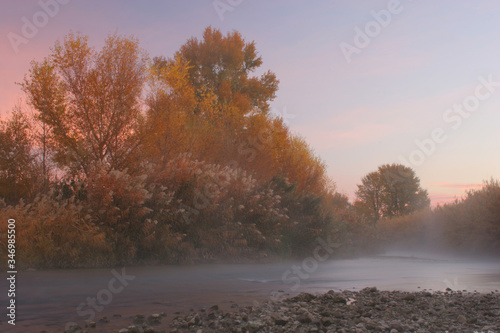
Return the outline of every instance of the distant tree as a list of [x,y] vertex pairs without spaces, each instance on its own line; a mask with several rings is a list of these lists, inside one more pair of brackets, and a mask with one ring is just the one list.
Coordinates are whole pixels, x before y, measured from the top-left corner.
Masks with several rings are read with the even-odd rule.
[[382,198],[383,186],[380,173],[377,171],[375,172],[371,172],[362,178],[362,184],[358,186],[356,193],[357,200],[354,204],[355,209],[362,215],[371,221],[377,221],[380,219],[382,212]]
[[421,188],[419,179],[411,168],[398,164],[387,164],[379,167],[377,171],[369,173],[362,179],[362,183],[356,192],[357,200],[354,205],[355,209],[369,220],[376,222],[382,217],[386,217],[403,216],[418,210],[428,207],[430,204],[427,191]]

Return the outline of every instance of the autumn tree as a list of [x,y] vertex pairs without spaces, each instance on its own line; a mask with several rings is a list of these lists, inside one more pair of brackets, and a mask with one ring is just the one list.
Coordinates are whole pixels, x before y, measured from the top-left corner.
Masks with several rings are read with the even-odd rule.
[[[304,139],[291,133],[284,121],[268,112],[279,85],[276,76],[269,71],[256,75],[263,63],[253,42],[246,42],[238,32],[224,33],[210,27],[205,30],[201,39],[190,38],[172,58],[160,57],[147,59],[135,38],[109,35],[100,51],[88,45],[88,37],[72,33],[56,44],[47,58],[34,62],[21,85],[34,112],[34,128],[15,132],[9,128],[23,128],[21,118],[13,118],[14,123],[1,127],[0,144],[5,161],[0,159],[0,185],[3,192],[14,184],[20,192],[13,196],[27,198],[32,188],[21,186],[26,179],[30,185],[35,183],[27,169],[20,170],[19,165],[34,165],[47,179],[49,162],[56,162],[58,175],[66,175],[31,203],[40,207],[70,207],[67,203],[76,203],[75,210],[59,216],[79,216],[78,224],[68,224],[64,231],[79,236],[83,229],[99,245],[104,238],[115,259],[131,260],[164,254],[176,247],[179,255],[193,256],[199,251],[212,248],[222,253],[248,253],[249,246],[255,250],[291,251],[295,254],[310,252],[318,235],[336,232],[338,221],[346,221],[343,217],[333,218],[337,212],[347,215],[347,200],[338,194],[326,175],[326,166]],[[54,224],[48,227],[48,235],[59,235],[53,232]]]
[[54,134],[59,132],[56,126],[52,123],[57,121],[55,117],[63,111],[65,101],[64,90],[63,86],[57,79],[54,72],[54,68],[46,59],[38,63],[32,61],[30,73],[32,79],[29,83],[26,79],[22,85],[23,91],[28,92],[28,103],[33,107],[34,111],[32,114],[32,131],[34,144],[38,146],[40,151],[43,183],[44,190],[47,188],[50,170],[48,166],[51,161],[53,148],[55,148]]
[[297,184],[297,189],[299,193],[309,193],[321,196],[327,187],[326,166],[322,160],[317,156],[309,145],[302,137],[290,134],[287,141],[285,143],[282,160],[280,162],[280,173],[284,175],[291,181]]
[[[151,64],[150,77],[150,95],[148,99],[147,124],[148,140],[153,140],[156,153],[162,152],[163,159],[169,159],[181,151],[193,153],[196,158],[208,161],[236,166],[244,166],[257,162],[255,155],[256,146],[263,147],[258,142],[269,119],[262,118],[269,109],[269,103],[275,97],[278,81],[273,73],[267,72],[259,77],[252,76],[253,72],[261,66],[263,60],[258,56],[254,42],[247,43],[237,31],[223,35],[220,31],[209,27],[205,30],[202,40],[191,38],[180,49],[172,59],[161,57],[154,58]],[[264,160],[266,153],[259,148],[260,155]]]
[[141,97],[145,80],[145,57],[139,47],[137,40],[113,35],[108,37],[103,48],[99,52],[89,46],[87,37],[70,33],[63,42],[56,42],[51,55],[40,62],[33,62],[31,68],[22,85],[30,103],[39,114],[39,118],[47,126],[54,144],[55,159],[61,167],[69,167],[73,172],[80,171],[87,173],[98,165],[108,169],[130,167],[133,154],[138,142],[137,133],[137,123],[140,118]]
[[210,91],[216,95],[220,106],[234,104],[242,115],[255,111],[265,112],[269,111],[269,102],[275,98],[275,94],[278,88],[278,81],[274,73],[268,71],[259,77],[251,76],[251,74],[262,65],[262,58],[258,56],[254,42],[246,43],[240,33],[234,31],[224,36],[219,30],[209,27],[205,29],[202,41],[192,37],[180,48],[177,55],[189,62],[190,66],[189,70],[191,82],[198,92]]
[[236,31],[223,35],[219,30],[209,27],[204,31],[202,40],[190,38],[175,55],[186,61],[189,65],[189,78],[191,85],[195,88],[198,104],[193,111],[201,123],[199,131],[208,135],[201,141],[211,144],[208,150],[211,154],[210,158],[220,161],[229,161],[241,159],[241,154],[237,148],[256,138],[248,130],[251,123],[260,120],[251,120],[254,115],[268,113],[272,101],[278,88],[278,81],[274,73],[268,71],[258,77],[252,74],[262,66],[262,58],[258,56],[254,42],[246,42],[240,34]]
[[196,106],[195,90],[189,81],[188,64],[178,57],[174,59],[168,59],[161,57],[156,57],[149,63],[148,88],[148,94],[146,100],[147,107],[145,120],[141,128],[143,141],[141,145],[141,149],[147,159],[155,163],[164,164],[181,153],[192,152],[196,133],[193,129],[193,111]]
[[421,188],[419,179],[411,168],[398,164],[387,164],[379,167],[377,171],[368,174],[362,179],[362,183],[356,192],[357,200],[354,205],[358,212],[369,220],[376,222],[382,217],[390,217],[406,215],[415,211],[429,206],[430,202],[427,191]]

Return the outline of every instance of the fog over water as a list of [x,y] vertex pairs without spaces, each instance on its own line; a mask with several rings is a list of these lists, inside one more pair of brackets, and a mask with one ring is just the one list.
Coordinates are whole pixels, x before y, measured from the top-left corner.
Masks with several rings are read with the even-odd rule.
[[[454,259],[413,252],[389,252],[383,255],[356,259],[332,260],[314,263],[310,260],[273,264],[222,264],[179,266],[126,267],[124,273],[133,277],[120,292],[113,294],[113,298],[101,311],[95,314],[97,318],[119,314],[125,316],[143,313],[186,311],[216,304],[228,307],[234,302],[243,305],[255,304],[274,297],[287,297],[303,291],[314,293],[330,290],[359,290],[368,286],[375,286],[382,290],[394,290],[417,291],[426,289],[435,291],[447,289],[486,292],[500,289],[500,262],[491,261]],[[30,325],[47,325],[60,326],[61,322],[71,320],[82,322],[87,319],[90,307],[84,306],[77,312],[77,307],[89,297],[96,297],[101,290],[108,288],[109,282],[114,276],[111,269],[82,269],[78,270],[60,270],[28,271],[19,273],[19,328]],[[115,268],[120,273],[122,268]]]
[[[357,290],[370,286],[375,286],[383,290],[419,291],[424,289],[436,291],[449,289],[483,292],[488,292],[500,289],[500,261],[473,259],[463,260],[442,255],[418,252],[389,251],[382,255],[355,259],[333,260],[318,263],[316,270],[312,271],[315,266],[309,261],[305,261],[288,264],[281,264],[270,270],[261,266],[256,266],[254,270],[247,271],[248,276],[239,280],[275,284],[285,288],[290,291],[324,292],[331,289],[338,290]],[[301,270],[293,269],[300,266]],[[281,273],[289,271],[288,275]]]
[[435,291],[447,289],[486,292],[500,289],[500,263],[492,261],[472,260],[462,260],[429,255],[404,252],[389,252],[381,256],[347,260],[340,260],[327,262],[317,275],[313,277],[309,283],[305,281],[304,287],[312,290],[337,289],[359,289],[370,286],[376,286],[380,289],[387,290],[394,290],[417,291],[425,289],[430,289]]

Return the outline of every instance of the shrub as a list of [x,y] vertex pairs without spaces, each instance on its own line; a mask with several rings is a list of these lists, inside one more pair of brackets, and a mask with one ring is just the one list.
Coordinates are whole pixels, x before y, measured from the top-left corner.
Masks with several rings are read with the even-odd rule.
[[[19,267],[51,267],[55,268],[76,267],[96,267],[106,265],[113,261],[113,252],[107,241],[106,236],[102,229],[96,227],[82,205],[72,200],[61,200],[53,197],[52,193],[39,196],[30,204],[21,203],[15,206],[2,207],[0,211],[0,218],[5,221],[13,217],[16,221],[16,260]],[[6,234],[6,224],[2,224],[1,234]],[[3,253],[7,246],[2,246]]]
[[500,183],[494,179],[484,184],[483,188],[467,192],[466,196],[462,199],[446,205],[437,207],[435,211],[436,219],[443,230],[446,240],[446,245],[451,249],[465,253],[473,254],[486,253],[498,255],[500,248]]
[[439,245],[440,234],[432,213],[431,209],[423,209],[404,216],[384,219],[380,220],[377,226],[377,230],[381,244],[385,248],[394,247],[408,249],[428,249]]
[[175,214],[170,216],[170,223],[172,230],[178,234],[183,235],[182,242],[192,244],[184,247],[189,251],[200,252],[207,251],[216,257],[227,257],[237,255],[256,253],[265,249],[272,249],[280,246],[281,239],[280,230],[288,218],[285,213],[280,207],[281,197],[275,193],[269,184],[258,184],[256,179],[243,169],[198,161],[186,153],[168,163],[152,174],[150,181],[161,186],[169,186],[174,194]]

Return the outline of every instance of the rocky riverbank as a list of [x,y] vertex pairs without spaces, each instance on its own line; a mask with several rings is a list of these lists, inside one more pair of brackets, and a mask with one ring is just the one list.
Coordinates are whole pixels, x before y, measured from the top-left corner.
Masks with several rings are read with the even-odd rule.
[[500,292],[496,291],[485,294],[475,292],[459,291],[432,292],[425,290],[418,292],[380,291],[373,287],[357,291],[332,291],[319,295],[303,293],[291,298],[274,297],[254,306],[240,306],[234,303],[230,307],[215,305],[195,311],[156,314],[146,315],[140,314],[130,317],[115,316],[109,320],[106,316],[95,323],[86,324],[83,329],[76,325],[64,333],[118,332],[123,333],[192,333],[236,332],[247,333],[267,332],[300,333],[312,332],[323,333],[360,333],[371,332],[400,333],[404,332],[419,333],[453,332],[460,333],[500,333]]
[[293,298],[276,301],[268,301],[257,307],[245,307],[239,308],[235,305],[232,312],[223,312],[216,306],[173,319],[169,333],[191,332],[199,333],[214,332],[319,332],[327,333],[334,332],[387,332],[391,333],[404,332],[461,332],[500,332],[500,293],[481,294],[463,291],[430,292],[426,291],[416,292],[380,291],[373,287],[356,292],[350,291],[336,292],[332,291],[316,296],[305,292]]

